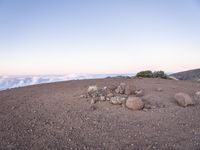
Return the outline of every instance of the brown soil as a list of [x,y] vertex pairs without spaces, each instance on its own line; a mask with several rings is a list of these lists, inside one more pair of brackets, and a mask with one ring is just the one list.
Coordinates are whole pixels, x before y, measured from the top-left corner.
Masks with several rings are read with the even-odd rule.
[[[200,83],[196,83],[187,81],[179,81],[156,79],[135,79],[109,78],[107,79],[70,81],[57,83],[38,85],[14,89],[0,92],[0,149],[31,149],[35,150],[50,149],[54,150],[59,149],[90,149],[94,150],[103,149],[115,150],[120,149],[140,149],[144,150],[157,149],[164,149],[168,150],[175,149],[185,150],[200,149],[200,106],[196,100],[196,105],[184,108],[179,106],[178,107],[173,98],[176,92],[184,92],[193,97],[195,92],[200,90]],[[128,84],[133,83],[140,89],[144,89],[145,93],[143,99],[153,105],[155,105],[155,109],[136,111],[132,111],[118,105],[113,105],[108,102],[97,103],[93,106],[90,105],[90,101],[80,97],[86,90],[89,85],[97,85],[101,87],[120,83],[124,82]],[[162,91],[155,90],[162,87]]]

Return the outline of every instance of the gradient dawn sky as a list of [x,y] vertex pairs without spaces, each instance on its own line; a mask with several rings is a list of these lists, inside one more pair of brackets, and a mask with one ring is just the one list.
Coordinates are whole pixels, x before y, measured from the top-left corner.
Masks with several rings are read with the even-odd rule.
[[0,0],[0,75],[14,75],[57,74],[80,73],[134,73],[139,71],[148,69],[155,70],[163,70],[167,72],[173,72],[197,68],[200,68],[200,0],[102,0]]

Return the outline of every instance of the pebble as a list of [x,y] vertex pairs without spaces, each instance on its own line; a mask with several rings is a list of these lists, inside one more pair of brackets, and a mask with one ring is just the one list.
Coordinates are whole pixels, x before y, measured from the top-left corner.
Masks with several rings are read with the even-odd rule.
[[92,98],[90,103],[91,105],[96,103],[95,99],[93,98]]

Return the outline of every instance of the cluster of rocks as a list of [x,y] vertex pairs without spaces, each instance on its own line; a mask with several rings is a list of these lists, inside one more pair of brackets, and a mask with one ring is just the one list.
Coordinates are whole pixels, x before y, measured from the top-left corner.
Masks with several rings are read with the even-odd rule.
[[124,83],[119,84],[121,85],[115,86],[117,85],[112,85],[108,87],[98,88],[100,87],[94,86],[89,86],[87,90],[87,93],[81,97],[87,98],[91,98],[91,104],[94,104],[99,101],[108,101],[112,104],[117,105],[121,105],[124,107],[126,107],[133,110],[138,110],[143,109],[144,105],[144,103],[140,97],[144,95],[144,91],[140,89],[139,91],[134,85],[128,85]]
[[[112,104],[117,105],[121,105],[124,107],[134,110],[140,110],[144,108],[147,109],[152,109],[152,107],[148,107],[148,103],[145,104],[145,101],[140,97],[144,96],[144,90],[140,89],[139,90],[133,85],[128,85],[124,83],[122,83],[117,86],[118,85],[112,85],[108,87],[106,87],[100,88],[95,85],[93,86],[89,86],[86,93],[80,97],[88,98],[92,101],[89,102],[93,105],[97,102],[105,101],[109,101]],[[193,100],[188,94],[184,93],[176,93],[174,97],[175,102],[180,106],[185,107],[192,105],[194,105],[194,101]],[[196,92],[195,95],[196,99],[200,99],[200,92]],[[164,91],[160,88],[157,88],[156,91],[160,92]]]

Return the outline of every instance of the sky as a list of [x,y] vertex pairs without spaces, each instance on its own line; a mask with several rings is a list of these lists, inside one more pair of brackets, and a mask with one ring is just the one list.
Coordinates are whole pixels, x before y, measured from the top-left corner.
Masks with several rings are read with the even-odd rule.
[[0,0],[0,75],[31,75],[54,74],[85,73],[103,74],[108,73],[135,73],[142,70],[163,70],[167,72],[176,72],[191,69],[200,68],[200,0],[129,0]]

